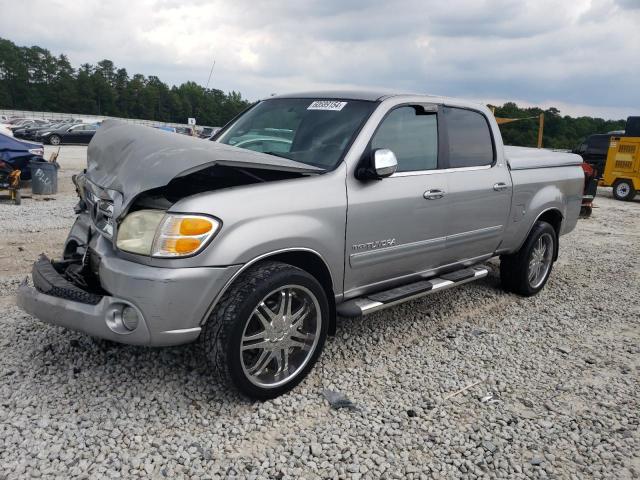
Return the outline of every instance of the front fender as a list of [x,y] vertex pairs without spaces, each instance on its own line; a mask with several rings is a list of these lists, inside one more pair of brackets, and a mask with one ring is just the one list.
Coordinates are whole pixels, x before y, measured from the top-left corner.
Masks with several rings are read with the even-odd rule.
[[343,260],[344,250],[344,236],[338,225],[326,218],[317,218],[313,216],[296,213],[289,213],[265,218],[255,218],[250,221],[245,221],[228,227],[227,231],[217,239],[212,251],[210,262],[218,263],[226,260],[227,264],[247,264],[259,258],[286,251],[302,251],[307,250],[314,253],[322,259],[329,269],[334,287],[341,286],[344,266]]
[[280,251],[307,249],[317,253],[329,268],[336,294],[341,292],[344,273],[344,252],[346,209],[345,167],[343,165],[334,171],[319,175],[250,185],[203,193],[182,199],[172,206],[170,211],[209,214],[222,220],[222,229],[204,251],[188,260],[199,265],[215,266],[245,264],[270,253]]

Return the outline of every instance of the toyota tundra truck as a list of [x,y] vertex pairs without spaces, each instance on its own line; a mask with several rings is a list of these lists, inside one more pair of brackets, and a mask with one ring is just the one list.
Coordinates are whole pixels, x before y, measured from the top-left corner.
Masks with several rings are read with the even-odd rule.
[[560,237],[575,228],[580,209],[584,179],[580,156],[546,150],[504,146],[496,121],[488,108],[463,100],[424,95],[345,91],[307,93],[272,97],[254,104],[224,127],[209,141],[110,120],[104,122],[90,143],[86,170],[74,179],[78,192],[77,217],[58,260],[40,257],[18,291],[18,304],[27,312],[45,322],[119,343],[153,346],[179,345],[199,340],[207,363],[221,379],[250,397],[267,400],[293,388],[306,376],[320,355],[327,336],[335,333],[337,318],[365,315],[486,277],[485,261],[498,256],[503,289],[527,297],[542,290],[558,257]]

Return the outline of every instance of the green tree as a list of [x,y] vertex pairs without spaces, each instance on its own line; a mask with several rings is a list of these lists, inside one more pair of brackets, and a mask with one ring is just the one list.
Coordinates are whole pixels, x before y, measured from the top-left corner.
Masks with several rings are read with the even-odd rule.
[[236,92],[226,94],[219,90],[207,90],[193,82],[187,82],[179,86],[170,87],[155,76],[146,77],[140,73],[130,77],[126,69],[118,68],[110,59],[104,59],[93,65],[84,63],[75,71],[65,54],[55,57],[47,50],[37,46],[29,47],[17,46],[9,40],[0,38],[0,107],[30,110],[39,110],[136,118],[182,123],[186,123],[188,117],[195,116],[200,124],[222,125],[249,104]]

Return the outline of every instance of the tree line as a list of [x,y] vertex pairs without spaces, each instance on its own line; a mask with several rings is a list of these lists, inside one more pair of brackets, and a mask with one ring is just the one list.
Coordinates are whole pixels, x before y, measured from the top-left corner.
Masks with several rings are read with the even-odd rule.
[[538,126],[538,116],[544,112],[543,146],[547,148],[570,149],[578,145],[580,141],[589,135],[596,133],[605,133],[616,130],[624,130],[626,120],[608,120],[583,116],[576,118],[561,115],[559,110],[553,107],[544,110],[536,107],[526,108],[518,107],[514,102],[509,102],[500,107],[495,105],[494,113],[496,117],[513,118],[521,118],[534,117],[534,118],[503,124],[500,127],[504,143],[510,145],[533,147],[537,146]]
[[125,68],[117,68],[111,60],[101,60],[96,65],[84,64],[75,70],[66,55],[54,56],[46,49],[37,46],[29,47],[18,46],[8,40],[0,38],[0,108],[10,109],[98,115],[155,120],[164,122],[187,123],[188,117],[195,117],[200,125],[221,126],[251,104],[235,91],[227,93],[217,89],[207,89],[191,81],[170,87],[156,76],[130,75]]
[[[46,49],[36,46],[29,47],[19,46],[8,40],[0,38],[0,108],[112,116],[153,120],[167,122],[186,123],[188,117],[195,117],[200,125],[221,126],[250,104],[236,91],[226,93],[217,89],[207,89],[192,81],[170,87],[156,76],[130,75],[125,68],[117,68],[111,60],[101,60],[96,65],[84,64],[75,69],[65,54],[54,56]],[[521,108],[510,102],[494,108],[496,117],[521,118],[545,114],[544,146],[554,148],[572,148],[583,138],[593,133],[603,133],[624,128],[625,120],[615,121],[589,117],[574,118],[561,115],[559,109]],[[537,118],[500,125],[505,144],[536,147],[538,130]]]

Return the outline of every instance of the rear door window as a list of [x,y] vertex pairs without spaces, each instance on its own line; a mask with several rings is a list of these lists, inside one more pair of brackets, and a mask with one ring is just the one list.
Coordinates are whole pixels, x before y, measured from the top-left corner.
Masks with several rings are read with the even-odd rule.
[[455,168],[485,166],[492,165],[494,161],[494,148],[489,125],[484,115],[478,112],[460,108],[444,107],[444,117],[446,122],[448,139],[448,168]]

